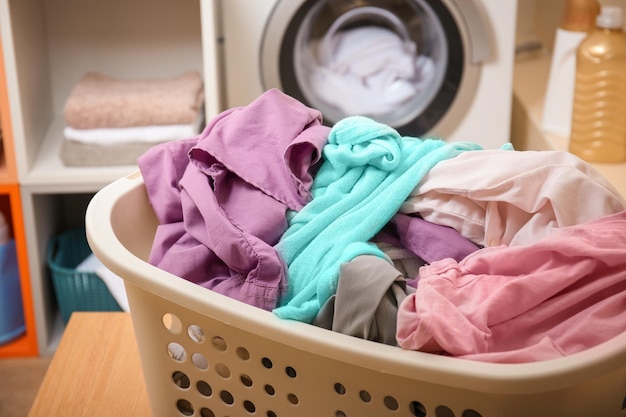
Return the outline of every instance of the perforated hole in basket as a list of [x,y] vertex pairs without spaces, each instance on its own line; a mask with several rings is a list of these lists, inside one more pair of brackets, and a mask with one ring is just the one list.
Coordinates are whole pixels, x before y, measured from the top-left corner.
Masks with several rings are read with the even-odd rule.
[[191,340],[197,343],[203,343],[205,339],[205,336],[203,331],[199,326],[195,325],[190,325],[188,328],[188,334]]
[[[433,415],[428,412],[424,404],[419,401],[415,400],[410,401],[405,407],[397,398],[390,394],[384,395],[379,398],[375,398],[371,392],[365,389],[358,390],[358,398],[362,401],[363,405],[374,405],[378,401],[382,402],[385,409],[389,411],[389,415],[408,415],[416,417],[424,417]],[[434,409],[434,417],[483,417],[477,411],[470,409],[465,410],[461,415],[455,416],[454,412],[448,407],[444,405],[439,405]],[[333,389],[336,394],[342,397],[349,394],[349,388],[341,382],[337,382],[333,384]],[[334,417],[353,417],[350,413],[345,410],[336,410]]]
[[455,417],[454,413],[451,409],[446,406],[442,405],[440,405],[435,409],[435,413],[437,417]]
[[[163,327],[174,339],[167,344],[167,354],[174,363],[182,365],[189,361],[197,372],[185,373],[182,368],[170,373],[171,384],[181,393],[181,397],[195,390],[198,394],[176,400],[175,405],[178,415],[185,416],[215,417],[222,414],[219,410],[228,407],[233,415],[281,417],[275,410],[279,408],[284,409],[285,404],[291,407],[299,407],[301,402],[296,392],[285,392],[284,378],[296,379],[300,377],[297,368],[291,365],[281,365],[280,361],[267,355],[255,356],[254,349],[232,343],[221,335],[207,335],[206,330],[196,324],[188,324],[186,328],[176,314],[168,313],[162,317]],[[364,388],[349,387],[340,382],[335,382],[332,387],[337,396],[356,395],[364,407],[382,406],[389,411],[388,415],[408,415],[416,417],[482,417],[480,413],[472,409],[467,409],[457,416],[447,405],[437,405],[431,411],[421,402],[416,399],[407,402],[399,400],[391,392],[386,394],[374,393]],[[267,375],[248,374],[237,370],[254,366],[254,360]],[[258,394],[242,397],[236,384],[248,392],[262,393],[263,401],[253,400],[259,398]],[[347,410],[336,410],[333,417],[356,417]],[[200,398],[201,404],[193,404],[188,398]]]
[[[296,408],[300,403],[300,399],[296,392],[285,392],[280,382],[272,382],[285,377],[294,379],[299,376],[296,367],[290,365],[277,367],[274,358],[260,355],[255,357],[248,347],[231,344],[224,336],[207,334],[205,328],[197,324],[183,324],[179,317],[171,313],[167,313],[162,318],[163,326],[172,339],[167,345],[167,353],[170,359],[182,367],[169,375],[172,383],[184,398],[177,399],[175,404],[178,415],[189,416],[214,417],[223,413],[219,411],[226,405],[234,415],[257,415],[271,417],[280,417],[272,406],[278,401]],[[256,384],[253,375],[234,370],[243,369],[256,366],[250,361],[256,361],[267,373],[261,384]],[[244,398],[239,394],[243,391],[232,384],[239,384],[242,389],[260,391],[266,400],[252,400],[259,395]],[[196,405],[189,400],[194,395],[185,396],[193,390],[197,391],[201,399]],[[186,373],[182,365],[190,362],[198,372]]]
[[175,371],[172,375],[172,379],[175,384],[179,387],[183,389],[187,389],[189,388],[191,384],[190,379],[184,372],[179,371]]
[[169,313],[164,314],[162,319],[164,327],[173,334],[179,334],[182,330],[182,322],[176,315]]

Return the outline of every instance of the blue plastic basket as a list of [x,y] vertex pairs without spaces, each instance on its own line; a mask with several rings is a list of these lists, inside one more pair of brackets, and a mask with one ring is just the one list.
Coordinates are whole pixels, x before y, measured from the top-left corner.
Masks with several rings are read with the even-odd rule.
[[25,326],[19,272],[17,261],[15,241],[11,240],[5,244],[0,245],[0,344],[6,343],[16,338],[25,332]]
[[72,313],[76,311],[123,311],[102,280],[93,272],[76,271],[76,267],[92,253],[88,244],[84,228],[77,228],[65,232],[52,238],[48,245],[47,260],[51,273],[54,290],[63,321],[67,323]]

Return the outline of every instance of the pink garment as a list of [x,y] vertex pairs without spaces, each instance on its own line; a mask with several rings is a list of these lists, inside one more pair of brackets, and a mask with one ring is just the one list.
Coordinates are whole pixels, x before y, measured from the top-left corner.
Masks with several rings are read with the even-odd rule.
[[451,227],[473,242],[481,246],[520,245],[531,243],[548,234],[554,229],[578,224],[607,215],[626,210],[626,201],[612,185],[590,165],[572,154],[558,151],[539,151],[484,150],[479,152],[465,152],[454,158],[442,161],[430,170],[419,186],[413,191],[401,208],[401,213],[416,213],[429,222]]
[[535,244],[510,247],[503,246],[481,249],[459,262],[446,259],[421,268],[417,291],[403,301],[399,308],[396,337],[401,348],[444,354],[489,362],[533,362],[569,355],[597,345],[626,331],[626,211],[579,225],[560,229]]

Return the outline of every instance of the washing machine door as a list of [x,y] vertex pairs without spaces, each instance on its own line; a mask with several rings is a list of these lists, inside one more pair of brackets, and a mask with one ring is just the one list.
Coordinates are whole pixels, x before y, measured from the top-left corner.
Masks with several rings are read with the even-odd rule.
[[264,89],[278,88],[308,105],[321,111],[327,124],[331,125],[349,115],[364,115],[396,128],[401,134],[415,136],[432,133],[445,138],[461,120],[475,93],[481,64],[491,56],[491,45],[487,22],[474,0],[464,0],[458,4],[453,0],[278,0],[264,29],[261,46],[260,69]]

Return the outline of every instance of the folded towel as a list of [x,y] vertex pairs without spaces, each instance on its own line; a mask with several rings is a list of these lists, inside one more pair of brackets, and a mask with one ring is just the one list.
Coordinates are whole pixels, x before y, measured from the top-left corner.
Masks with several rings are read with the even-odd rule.
[[109,145],[89,144],[67,139],[63,139],[61,146],[60,155],[61,160],[65,166],[83,167],[106,166],[136,165],[138,157],[148,151],[152,147],[157,145],[144,142],[132,142],[116,145]]
[[159,125],[113,128],[76,129],[68,126],[64,128],[64,138],[87,144],[95,144],[105,146],[111,146],[132,143],[144,143],[153,144],[195,136],[199,133],[202,119],[199,114],[195,122],[188,124]]
[[95,72],[90,72],[84,75],[73,88],[65,103],[64,114],[66,125],[77,129],[112,128],[169,124],[189,124],[195,121],[204,99],[202,78],[197,71],[189,71],[179,76],[171,78],[140,80],[128,80],[118,79]]

